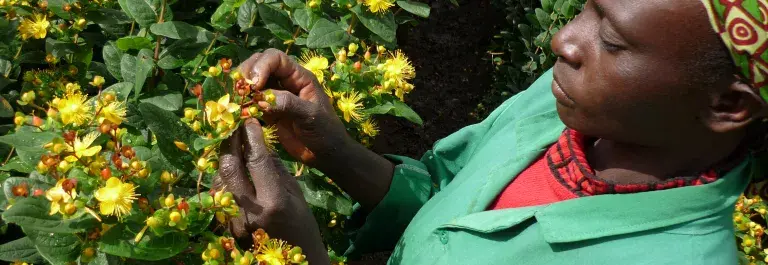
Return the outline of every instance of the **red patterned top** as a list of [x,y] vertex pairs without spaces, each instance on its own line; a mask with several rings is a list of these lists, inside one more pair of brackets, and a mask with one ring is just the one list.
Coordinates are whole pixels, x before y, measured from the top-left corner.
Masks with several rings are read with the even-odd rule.
[[490,210],[523,207],[547,204],[580,197],[607,194],[633,193],[707,184],[717,180],[718,176],[714,170],[710,170],[697,176],[679,177],[671,178],[664,181],[651,183],[618,184],[598,178],[588,163],[584,152],[586,144],[592,142],[585,136],[573,130],[566,129],[560,138],[539,158],[530,166],[519,174],[499,195],[495,201],[487,208]]

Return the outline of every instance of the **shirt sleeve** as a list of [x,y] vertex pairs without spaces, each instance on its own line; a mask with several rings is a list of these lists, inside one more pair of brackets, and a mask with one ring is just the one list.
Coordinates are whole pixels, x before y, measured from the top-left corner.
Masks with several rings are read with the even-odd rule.
[[431,197],[452,181],[454,177],[464,166],[475,151],[484,141],[490,129],[498,118],[504,114],[517,97],[513,97],[496,109],[485,120],[480,123],[468,126],[440,140],[418,160],[401,156],[385,155],[386,158],[396,164],[392,181],[388,192],[379,204],[367,214],[356,204],[354,215],[347,222],[347,228],[351,230],[352,238],[351,246],[345,254],[353,260],[360,254],[389,250],[393,248],[407,226],[418,211]]

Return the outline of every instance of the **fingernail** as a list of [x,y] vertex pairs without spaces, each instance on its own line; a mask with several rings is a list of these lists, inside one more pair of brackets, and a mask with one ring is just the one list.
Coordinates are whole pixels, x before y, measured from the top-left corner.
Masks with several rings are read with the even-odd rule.
[[268,102],[264,101],[258,101],[257,104],[262,110],[267,111],[268,111],[270,106],[271,106]]

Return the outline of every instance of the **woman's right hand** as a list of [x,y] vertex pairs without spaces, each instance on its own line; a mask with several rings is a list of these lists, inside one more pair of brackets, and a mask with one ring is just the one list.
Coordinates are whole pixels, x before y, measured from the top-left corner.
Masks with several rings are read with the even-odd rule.
[[318,161],[318,157],[332,157],[336,150],[352,142],[336,113],[328,97],[324,92],[321,85],[313,74],[301,66],[283,52],[275,49],[269,49],[261,53],[256,53],[240,65],[239,69],[245,78],[255,83],[256,89],[271,89],[276,97],[274,105],[264,102],[258,102],[259,106],[264,110],[264,118],[267,123],[277,125],[277,134],[281,143],[288,153],[300,161],[314,167],[326,162],[331,163],[335,161]]

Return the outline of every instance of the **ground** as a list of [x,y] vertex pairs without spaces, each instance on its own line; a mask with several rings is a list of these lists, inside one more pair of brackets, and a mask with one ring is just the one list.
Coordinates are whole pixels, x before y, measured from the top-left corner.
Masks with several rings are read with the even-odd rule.
[[399,46],[411,59],[416,69],[417,76],[414,80],[415,90],[406,96],[406,102],[424,119],[424,125],[420,127],[402,119],[382,116],[379,122],[381,126],[381,135],[374,141],[373,150],[379,153],[396,154],[418,158],[431,147],[434,142],[454,132],[467,125],[477,122],[470,114],[481,100],[491,89],[491,77],[494,67],[487,57],[487,47],[493,35],[497,33],[505,18],[501,11],[492,7],[489,0],[478,0],[466,1],[455,7],[446,0],[435,0],[431,2],[432,12],[428,19],[413,27],[401,27],[397,33]]

